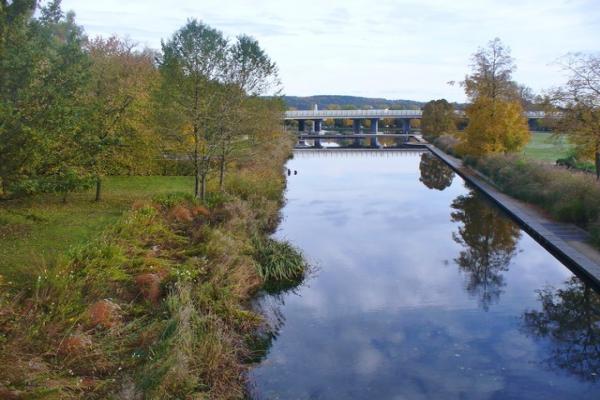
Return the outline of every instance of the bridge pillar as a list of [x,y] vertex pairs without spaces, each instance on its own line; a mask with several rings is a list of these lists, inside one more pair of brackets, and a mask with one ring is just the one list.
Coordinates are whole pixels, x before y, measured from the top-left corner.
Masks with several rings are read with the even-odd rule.
[[299,132],[304,133],[305,129],[305,120],[298,120],[298,128]]
[[377,134],[378,130],[378,125],[379,119],[377,118],[371,118],[371,122],[370,133],[373,134]]
[[403,127],[402,125],[403,130],[403,134],[409,134],[410,132],[410,119],[408,118],[404,118],[406,119],[402,119]]
[[318,119],[316,120],[314,120],[314,131],[316,135],[320,134],[322,124],[322,120]]
[[353,133],[356,134],[360,134],[361,124],[361,120],[359,119],[353,119]]

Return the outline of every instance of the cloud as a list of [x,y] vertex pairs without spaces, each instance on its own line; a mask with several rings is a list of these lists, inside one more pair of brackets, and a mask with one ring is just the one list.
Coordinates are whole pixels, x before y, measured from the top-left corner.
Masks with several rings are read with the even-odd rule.
[[294,95],[343,94],[426,100],[443,97],[460,101],[465,97],[460,88],[447,86],[446,81],[461,79],[468,70],[471,53],[491,39],[498,36],[511,47],[518,66],[515,78],[538,91],[561,83],[564,79],[558,67],[552,64],[559,56],[572,51],[600,51],[596,39],[600,33],[599,2],[592,0],[466,0],[449,2],[445,0],[388,0],[375,2],[367,0],[349,0],[341,2],[263,0],[255,2],[239,0],[207,0],[200,3],[193,0],[182,0],[172,4],[157,0],[141,0],[121,1],[63,0],[64,9],[75,9],[79,20],[91,35],[126,35],[143,44],[158,48],[161,38],[167,38],[189,18],[199,18],[221,30],[230,37],[243,33],[255,36],[279,65],[285,93]]

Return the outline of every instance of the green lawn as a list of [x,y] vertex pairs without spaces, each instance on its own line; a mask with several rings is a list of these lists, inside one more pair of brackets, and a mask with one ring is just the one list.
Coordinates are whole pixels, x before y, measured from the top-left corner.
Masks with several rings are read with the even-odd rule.
[[98,203],[93,201],[93,192],[72,194],[65,205],[59,195],[44,195],[18,200],[0,201],[0,275],[8,279],[21,279],[25,277],[37,275],[37,271],[50,265],[62,254],[72,247],[86,242],[102,232],[104,228],[113,223],[129,208],[134,201],[148,199],[157,194],[178,191],[193,192],[193,177],[142,177],[107,177],[103,185],[103,200]]
[[531,140],[525,148],[523,154],[528,157],[542,161],[555,162],[557,159],[567,157],[571,146],[568,142],[567,138],[563,137],[555,137],[552,133],[546,132],[532,132],[532,136]]

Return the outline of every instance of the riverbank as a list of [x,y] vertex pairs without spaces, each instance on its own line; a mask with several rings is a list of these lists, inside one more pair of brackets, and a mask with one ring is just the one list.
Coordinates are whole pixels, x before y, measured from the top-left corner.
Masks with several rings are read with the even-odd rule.
[[[123,216],[110,223],[102,233],[58,256],[32,279],[15,282],[3,278],[0,302],[0,365],[11,366],[0,370],[0,398],[86,399],[103,398],[244,398],[246,362],[251,356],[251,338],[263,318],[249,307],[249,300],[264,285],[278,279],[296,279],[304,273],[305,265],[296,250],[289,246],[275,244],[267,237],[278,224],[285,183],[281,168],[291,153],[292,144],[287,137],[257,149],[262,163],[249,161],[228,175],[225,193],[214,192],[204,204],[173,190],[149,197],[140,196]],[[285,253],[293,263],[282,265],[278,252]]]
[[596,285],[600,287],[600,252],[590,244],[590,235],[580,228],[572,224],[558,222],[550,218],[538,209],[503,193],[490,183],[488,178],[479,172],[464,165],[463,161],[442,151],[433,145],[426,145],[428,149],[468,182],[477,188],[518,222],[531,236],[548,249],[559,259],[568,266],[586,277]]

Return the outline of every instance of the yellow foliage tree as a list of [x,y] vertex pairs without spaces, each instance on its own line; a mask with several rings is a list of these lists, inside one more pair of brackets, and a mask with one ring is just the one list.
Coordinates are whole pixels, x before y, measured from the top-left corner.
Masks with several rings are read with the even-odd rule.
[[461,141],[460,151],[466,155],[479,156],[491,153],[503,153],[519,151],[530,141],[530,134],[526,119],[523,115],[523,109],[518,101],[511,101],[479,97],[466,109],[469,122]]

